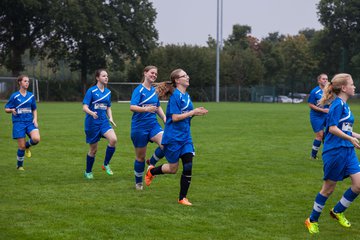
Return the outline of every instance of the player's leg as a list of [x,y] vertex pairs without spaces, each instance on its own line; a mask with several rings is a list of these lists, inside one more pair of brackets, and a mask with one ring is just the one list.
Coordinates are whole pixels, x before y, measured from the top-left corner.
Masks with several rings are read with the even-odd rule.
[[25,151],[25,145],[26,139],[24,138],[17,138],[18,145],[17,156],[17,169],[22,171],[23,170],[24,170],[23,166]]
[[145,160],[146,156],[147,146],[143,146],[145,147],[135,147],[135,155],[136,157],[134,161],[134,165],[135,183],[135,188],[138,190],[142,190],[143,188],[143,178],[145,166]]
[[25,156],[30,158],[31,156],[31,154],[30,147],[36,145],[40,142],[40,134],[38,129],[33,126],[34,127],[30,127],[30,132],[28,133],[29,137],[29,139],[30,140],[26,141],[26,145]]
[[114,130],[113,129],[109,129],[104,135],[104,136],[108,141],[108,145],[106,149],[106,152],[103,165],[103,170],[105,170],[108,175],[113,175],[113,173],[109,165],[116,148],[117,138]]
[[86,162],[86,170],[84,176],[85,178],[89,179],[93,179],[93,176],[92,171],[93,165],[95,161],[95,157],[97,152],[98,144],[98,142],[94,142],[96,143],[89,144],[89,151],[87,155]]
[[186,198],[191,182],[192,174],[192,169],[193,153],[186,153],[180,157],[182,160],[183,166],[183,170],[180,181],[180,189],[179,198],[178,202],[181,204],[190,206],[191,205],[192,205],[190,201]]
[[163,149],[163,147],[161,144],[163,133],[163,132],[160,126],[159,126],[155,128],[153,132],[154,133],[152,137],[150,139],[151,141],[156,143],[159,147],[157,148],[156,149],[151,158],[149,159],[148,164],[151,165],[155,166],[157,162],[165,156]]
[[322,130],[319,131],[315,133],[315,138],[313,142],[311,154],[311,158],[315,159],[319,158],[317,156],[319,149],[320,148],[324,133],[324,131]]

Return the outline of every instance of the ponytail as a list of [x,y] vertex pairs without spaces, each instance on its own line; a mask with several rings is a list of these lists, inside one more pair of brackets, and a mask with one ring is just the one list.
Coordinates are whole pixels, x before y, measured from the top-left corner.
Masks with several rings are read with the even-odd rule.
[[342,86],[346,85],[349,78],[350,80],[352,75],[344,73],[341,73],[334,76],[330,83],[327,83],[327,84],[324,89],[322,98],[320,99],[319,104],[321,106],[327,105],[331,104],[331,103],[341,91]]

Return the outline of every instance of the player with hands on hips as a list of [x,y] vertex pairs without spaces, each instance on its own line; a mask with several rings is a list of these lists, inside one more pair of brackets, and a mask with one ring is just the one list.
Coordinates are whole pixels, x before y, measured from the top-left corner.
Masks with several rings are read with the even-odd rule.
[[158,160],[164,157],[163,148],[161,144],[163,134],[163,130],[157,120],[157,115],[166,123],[166,117],[161,106],[156,89],[153,85],[157,78],[158,74],[158,69],[154,66],[146,66],[144,69],[142,83],[133,90],[130,105],[130,109],[133,113],[131,124],[131,137],[135,150],[134,170],[135,178],[135,189],[139,190],[143,190],[143,175],[145,167],[145,161],[148,142],[155,142],[158,146],[149,161],[150,166],[155,166]]
[[360,134],[353,132],[354,117],[347,103],[348,99],[355,94],[355,87],[351,75],[342,73],[334,76],[330,83],[326,85],[323,96],[320,101],[320,106],[330,105],[326,123],[326,129],[322,156],[323,164],[323,172],[324,172],[322,188],[315,198],[313,209],[309,217],[305,221],[305,225],[310,234],[319,233],[318,220],[325,206],[326,201],[335,189],[337,182],[349,177],[351,180],[351,187],[346,190],[340,200],[330,211],[330,216],[336,220],[342,226],[347,228],[352,225],[345,217],[344,212],[357,197],[360,192],[360,168],[358,159],[356,154],[354,148],[360,149],[359,140]]
[[[30,83],[28,76],[24,75],[20,75],[17,79],[17,82],[19,86],[19,90],[11,95],[9,100],[5,106],[5,113],[12,113],[13,131],[13,139],[17,139],[18,143],[17,158],[17,170],[24,170],[23,164],[24,160],[24,155],[29,158],[31,157],[30,147],[35,145],[40,142],[40,135],[38,127],[37,116],[37,110],[36,101],[34,96],[31,92],[27,91]],[[26,140],[26,135],[30,136],[27,142]]]
[[113,119],[111,107],[111,91],[106,86],[108,82],[108,75],[105,69],[100,69],[95,72],[95,82],[93,86],[88,89],[83,101],[83,110],[86,114],[85,121],[85,127],[86,141],[89,145],[89,151],[86,158],[86,169],[84,175],[85,179],[93,179],[93,175],[92,170],[96,154],[98,147],[98,143],[102,136],[108,140],[104,162],[102,168],[109,176],[113,175],[113,172],[110,167],[110,162],[115,151],[117,140],[115,132],[110,124],[116,127],[116,125]]

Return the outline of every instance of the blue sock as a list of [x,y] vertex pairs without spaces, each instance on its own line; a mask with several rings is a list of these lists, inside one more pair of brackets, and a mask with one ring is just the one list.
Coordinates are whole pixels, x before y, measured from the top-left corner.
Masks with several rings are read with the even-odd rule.
[[90,157],[88,154],[86,160],[87,160],[86,165],[86,173],[88,173],[92,172],[93,165],[95,161],[95,155],[94,157]]
[[34,141],[30,138],[27,142],[26,140],[26,148],[30,148],[28,147],[38,144],[38,142],[32,142]]
[[158,161],[162,158],[164,157],[164,153],[162,149],[159,146],[155,151],[151,158],[150,159],[150,164],[154,166],[155,166]]
[[104,166],[108,165],[109,164],[112,157],[115,151],[115,147],[107,146],[106,153],[104,161]]
[[318,193],[315,199],[314,206],[313,204],[313,209],[310,216],[310,221],[313,222],[318,222],[318,220],[323,209],[328,198],[324,196],[319,193]]
[[341,199],[336,205],[334,208],[334,212],[336,213],[340,213],[345,211],[350,205],[358,195],[359,194],[355,193],[350,188],[346,190]]
[[18,149],[17,154],[17,167],[19,167],[23,166],[24,157],[25,153],[25,150]]
[[311,155],[314,159],[317,155],[318,151],[321,144],[321,141],[314,139],[312,149]]
[[135,160],[134,163],[135,182],[137,183],[141,183],[142,181],[144,171],[145,167],[145,162],[140,162],[137,160]]

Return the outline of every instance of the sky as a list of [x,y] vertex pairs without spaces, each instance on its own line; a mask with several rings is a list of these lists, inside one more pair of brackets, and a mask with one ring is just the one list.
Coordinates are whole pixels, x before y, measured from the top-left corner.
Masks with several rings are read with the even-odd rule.
[[[250,26],[252,30],[251,35],[260,39],[267,37],[269,33],[278,32],[285,35],[296,35],[301,30],[308,28],[319,30],[323,28],[318,21],[317,10],[316,6],[320,0],[223,0],[223,39],[227,39],[232,32],[233,25],[237,24]],[[157,12],[157,16],[155,26],[159,34],[159,43],[165,44],[187,44],[205,46],[209,35],[216,39],[217,33],[217,0],[149,0],[153,5]]]

